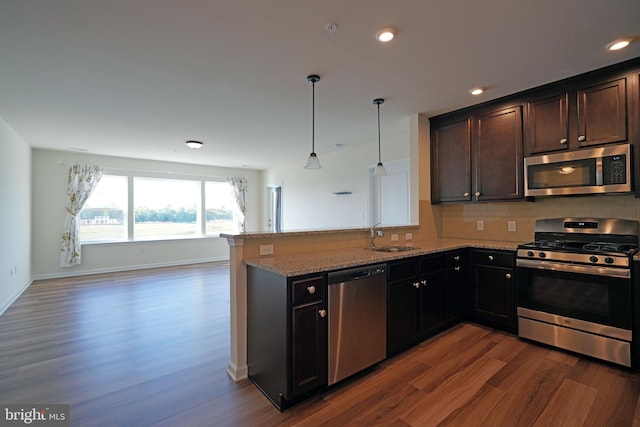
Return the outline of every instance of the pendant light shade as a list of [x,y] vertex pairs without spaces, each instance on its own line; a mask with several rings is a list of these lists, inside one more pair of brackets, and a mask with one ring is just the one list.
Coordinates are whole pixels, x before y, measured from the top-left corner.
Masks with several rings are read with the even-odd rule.
[[200,141],[192,140],[188,140],[187,142],[186,140],[186,145],[190,148],[194,149],[198,149],[202,147],[203,143]]
[[374,172],[374,176],[382,176],[386,175],[386,171],[381,160],[381,153],[380,130],[380,105],[384,103],[384,99],[378,98],[373,100],[373,102],[377,107],[378,132],[378,162],[375,168]]
[[315,128],[315,85],[321,78],[317,75],[309,75],[307,78],[308,81],[312,83],[312,150],[309,156],[306,164],[304,169],[319,169],[322,167],[317,156],[315,152],[315,142],[314,138]]

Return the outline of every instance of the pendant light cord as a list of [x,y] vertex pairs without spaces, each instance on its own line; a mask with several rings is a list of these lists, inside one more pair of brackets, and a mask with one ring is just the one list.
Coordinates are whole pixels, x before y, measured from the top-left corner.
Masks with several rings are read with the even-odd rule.
[[315,80],[313,80],[312,83],[312,153],[315,153],[315,140],[314,142],[315,136],[315,84]]
[[379,163],[381,163],[381,150],[380,131],[380,105],[378,102],[377,106],[378,122],[378,137],[379,155]]

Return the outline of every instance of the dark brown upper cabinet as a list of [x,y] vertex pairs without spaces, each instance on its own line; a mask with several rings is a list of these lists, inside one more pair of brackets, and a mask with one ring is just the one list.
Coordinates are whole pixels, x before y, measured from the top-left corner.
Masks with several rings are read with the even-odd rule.
[[430,118],[431,172],[431,203],[457,203],[481,201],[498,201],[523,199],[523,157],[609,144],[630,143],[634,148],[634,180],[636,197],[640,197],[640,84],[640,57],[627,61],[469,107]]
[[526,105],[526,139],[529,154],[534,154],[546,152],[550,152],[568,149],[569,145],[568,108],[569,97],[568,93],[563,93],[556,95],[548,96],[528,102]]
[[519,199],[523,198],[523,162],[522,147],[523,139],[522,116],[522,107],[517,106],[482,112],[477,115],[474,121],[474,136],[472,145],[474,177],[475,177],[474,200],[481,201]]
[[618,77],[581,86],[566,88],[556,93],[538,95],[526,103],[525,132],[526,155],[532,155],[564,150],[574,150],[586,147],[615,143],[620,143],[628,141],[627,130],[628,110],[626,77]]
[[439,203],[519,199],[523,196],[522,173],[522,107],[518,105],[504,108],[492,108],[480,109],[471,115],[448,118],[439,118],[431,122],[431,171],[432,203]]
[[627,141],[627,101],[626,78],[620,78],[582,89],[577,90],[577,100],[578,106],[577,115],[578,135],[577,140],[580,147],[623,142]]
[[471,200],[471,120],[469,116],[435,124],[431,126],[432,202],[463,202]]

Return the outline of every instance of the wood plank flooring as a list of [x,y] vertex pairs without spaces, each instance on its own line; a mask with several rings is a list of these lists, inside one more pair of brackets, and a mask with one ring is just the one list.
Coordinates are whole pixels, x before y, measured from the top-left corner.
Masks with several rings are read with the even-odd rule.
[[280,414],[249,380],[234,384],[225,373],[229,355],[229,268],[227,262],[50,280],[36,281],[0,318],[0,403],[63,403],[71,405],[71,426],[355,426],[640,426],[640,375],[628,370],[525,342],[514,336],[465,322],[402,354],[377,365],[366,373],[329,391],[313,396]]

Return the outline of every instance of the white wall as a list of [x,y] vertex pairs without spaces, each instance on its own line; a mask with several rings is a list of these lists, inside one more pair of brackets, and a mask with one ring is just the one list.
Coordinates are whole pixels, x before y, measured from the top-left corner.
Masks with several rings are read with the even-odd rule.
[[208,177],[244,176],[248,180],[247,203],[247,231],[259,229],[261,186],[260,171],[142,160],[57,151],[34,149],[33,154],[33,174],[32,269],[34,279],[143,268],[167,265],[178,265],[196,262],[229,259],[229,249],[226,239],[214,237],[176,240],[98,244],[86,244],[82,246],[82,265],[66,268],[59,267],[60,240],[66,213],[65,207],[68,170],[73,163],[99,165],[107,168],[114,168],[120,171],[172,173]]
[[24,141],[0,117],[0,234],[2,241],[0,248],[0,315],[14,301],[31,282],[31,189],[31,147]]
[[[317,152],[323,169],[316,170],[305,170],[306,154],[302,149],[299,161],[276,166],[263,172],[263,186],[282,186],[282,195],[283,231],[336,228],[356,228],[369,226],[368,187],[368,168],[375,165],[378,160],[377,139],[328,153]],[[405,132],[383,138],[382,147],[382,162],[406,159],[410,157],[410,147],[409,126]],[[351,195],[335,195],[333,192],[350,191]],[[265,218],[261,218],[263,226],[266,230]],[[415,216],[417,222],[417,212]]]

